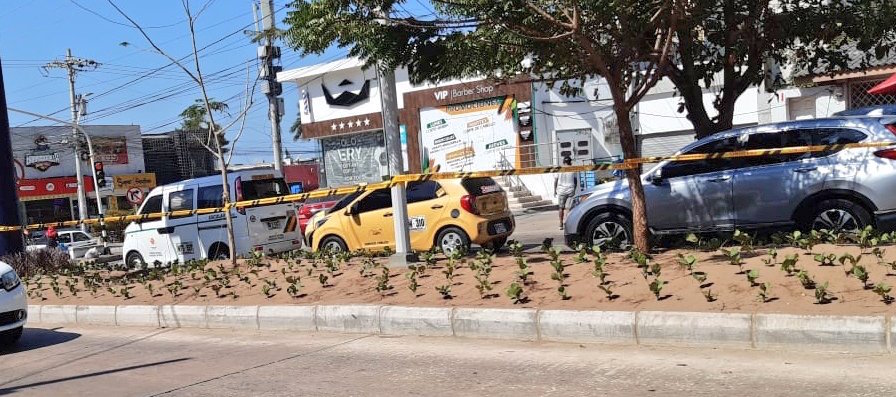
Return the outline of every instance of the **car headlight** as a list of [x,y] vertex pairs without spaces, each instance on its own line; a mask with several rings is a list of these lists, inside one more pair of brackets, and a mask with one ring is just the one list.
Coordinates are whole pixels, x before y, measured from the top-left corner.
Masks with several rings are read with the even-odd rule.
[[11,270],[7,272],[0,275],[0,286],[7,291],[11,291],[17,287],[21,283],[15,271]]

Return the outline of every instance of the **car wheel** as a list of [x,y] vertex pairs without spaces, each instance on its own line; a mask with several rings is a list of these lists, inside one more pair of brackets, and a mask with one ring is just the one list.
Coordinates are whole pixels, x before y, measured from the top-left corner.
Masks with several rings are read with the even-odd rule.
[[483,248],[496,252],[503,248],[507,241],[506,237],[495,239],[482,245]]
[[147,265],[142,255],[137,252],[133,251],[127,254],[126,259],[126,265],[131,268],[135,269],[139,269]]
[[842,199],[831,199],[822,201],[815,205],[813,209],[803,223],[804,228],[808,230],[820,230],[824,229],[829,231],[853,234],[857,234],[867,226],[873,223],[870,213],[861,206],[851,201]]
[[211,260],[224,260],[229,259],[229,250],[228,246],[222,243],[214,244],[210,251],[208,257]]
[[325,252],[334,253],[344,252],[348,250],[345,242],[340,237],[336,236],[326,236],[321,242],[319,246],[319,251]]
[[470,240],[467,234],[462,229],[452,226],[444,229],[439,233],[436,239],[438,248],[445,254],[450,255],[456,251],[466,252],[470,249]]
[[19,340],[23,332],[23,327],[18,327],[18,328],[7,330],[0,333],[0,347],[5,348],[11,347],[13,345]]
[[592,245],[601,247],[625,249],[632,244],[633,236],[631,221],[625,217],[614,213],[603,213],[594,217],[589,223],[586,229],[586,235],[584,241],[590,241]]

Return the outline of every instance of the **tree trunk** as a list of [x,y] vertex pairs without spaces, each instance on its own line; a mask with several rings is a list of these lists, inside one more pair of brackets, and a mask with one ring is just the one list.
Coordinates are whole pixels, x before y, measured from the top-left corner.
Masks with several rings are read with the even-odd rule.
[[[632,209],[632,224],[634,235],[634,246],[643,252],[648,252],[650,248],[649,243],[649,231],[647,221],[647,216],[646,203],[644,197],[644,192],[640,176],[640,167],[636,167],[625,171],[629,184]],[[635,142],[629,109],[616,105],[615,109],[620,135],[620,141],[625,159],[637,158],[639,155]]]

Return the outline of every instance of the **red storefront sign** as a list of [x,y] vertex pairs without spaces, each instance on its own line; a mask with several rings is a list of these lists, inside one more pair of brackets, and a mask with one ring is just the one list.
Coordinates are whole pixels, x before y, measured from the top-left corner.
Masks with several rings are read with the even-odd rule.
[[[18,179],[18,194],[20,198],[25,198],[45,196],[68,196],[77,194],[77,178],[73,177],[60,177],[36,179]],[[85,176],[84,180],[86,192],[92,192],[94,189],[93,179]]]

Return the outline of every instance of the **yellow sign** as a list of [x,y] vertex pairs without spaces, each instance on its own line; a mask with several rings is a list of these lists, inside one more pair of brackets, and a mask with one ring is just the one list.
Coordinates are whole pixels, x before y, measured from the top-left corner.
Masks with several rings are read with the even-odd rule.
[[114,189],[113,192],[118,195],[127,193],[129,189],[136,188],[140,188],[145,192],[147,192],[156,186],[156,179],[154,173],[140,173],[136,174],[126,174],[113,176],[113,185]]

